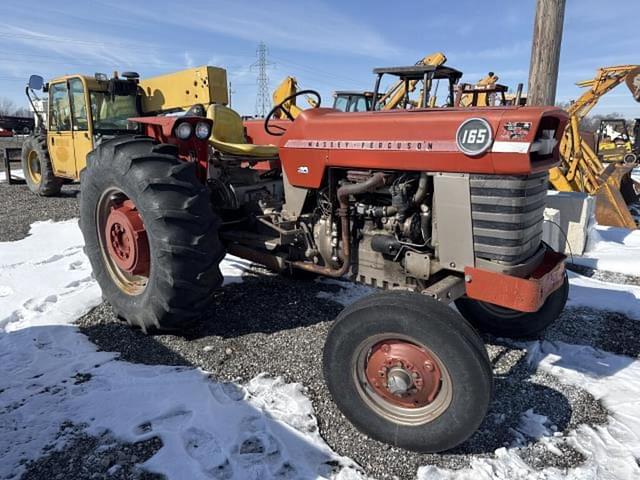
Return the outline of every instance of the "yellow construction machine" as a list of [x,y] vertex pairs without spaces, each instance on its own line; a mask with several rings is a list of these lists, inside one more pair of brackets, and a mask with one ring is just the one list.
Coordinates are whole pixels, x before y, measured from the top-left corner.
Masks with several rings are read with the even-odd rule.
[[[374,102],[372,91],[334,91],[334,103],[333,107],[339,110],[348,112],[367,111],[375,109],[380,110],[389,110],[399,108],[415,107],[419,106],[425,93],[431,91],[431,85],[421,89],[417,98],[410,97],[415,91],[418,84],[421,80],[405,78],[399,78],[387,88],[385,92],[378,94]],[[303,110],[295,104],[295,99],[287,100],[298,92],[298,83],[295,77],[287,76],[276,88],[273,93],[273,102],[278,105],[284,101],[283,106],[289,111],[294,118]],[[436,68],[441,66],[448,60],[442,52],[437,52],[426,56],[416,62],[414,66],[432,66]],[[434,107],[437,97],[434,95],[429,98],[428,106]],[[307,101],[311,107],[316,107],[314,100],[307,96]],[[284,114],[281,109],[276,118],[284,118]]]
[[[229,145],[245,154],[260,158],[276,156],[276,147],[253,145],[246,141],[241,117],[228,107],[227,74],[222,67],[202,66],[141,80],[135,72],[116,73],[110,78],[103,73],[90,76],[77,74],[58,77],[45,83],[42,77],[33,74],[25,91],[39,119],[40,129],[25,140],[22,150],[22,162],[27,186],[35,193],[45,196],[56,195],[65,181],[77,181],[86,165],[87,154],[103,141],[121,135],[141,133],[140,122],[129,122],[129,118],[161,116],[183,112],[198,106],[200,115],[214,120],[209,143],[222,149]],[[34,107],[40,99],[35,91],[44,91],[49,108],[45,113]]]
[[628,164],[634,164],[638,163],[640,142],[637,132],[640,127],[640,119],[635,119],[635,126],[633,127],[634,135],[630,135],[626,119],[620,118],[606,118],[601,121],[597,131],[597,136],[595,146],[596,153],[601,161],[607,163],[616,162],[620,162]]
[[550,182],[558,191],[582,191],[596,196],[596,218],[600,224],[630,228],[636,228],[636,222],[626,205],[636,201],[640,192],[640,186],[632,180],[630,173],[636,163],[628,164],[610,163],[606,166],[583,137],[580,131],[580,122],[595,106],[601,97],[625,81],[630,89],[634,99],[640,103],[640,65],[623,65],[600,68],[593,79],[580,82],[576,84],[588,90],[566,109],[570,115],[570,122],[564,134],[560,147],[563,164],[550,170]]
[[[303,110],[303,109],[296,105],[299,89],[297,78],[288,75],[276,88],[272,94],[273,104],[278,105],[282,104],[282,107],[274,114],[274,118],[279,119],[286,119],[285,110],[289,112],[295,119]],[[309,96],[305,96],[305,99],[310,107],[314,108],[318,106],[316,101]]]

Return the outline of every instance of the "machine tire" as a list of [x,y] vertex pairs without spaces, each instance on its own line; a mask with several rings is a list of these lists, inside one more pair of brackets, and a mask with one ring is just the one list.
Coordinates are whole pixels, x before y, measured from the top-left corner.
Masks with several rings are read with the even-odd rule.
[[[114,139],[103,143],[88,155],[86,168],[81,174],[80,225],[85,241],[85,250],[105,299],[111,304],[116,314],[146,332],[151,329],[179,329],[196,320],[211,303],[213,290],[222,284],[222,276],[218,266],[225,253],[218,236],[220,221],[212,210],[207,190],[197,178],[195,164],[180,161],[175,146],[158,143],[150,138],[132,135]],[[100,210],[104,197],[115,188],[133,202],[144,225],[150,259],[146,284],[140,292],[128,293],[119,283],[107,250],[100,237]]]
[[626,165],[630,166],[634,166],[638,164],[638,158],[636,154],[634,153],[626,153],[623,159],[623,163]]
[[52,196],[57,195],[60,191],[63,183],[62,179],[54,175],[53,168],[48,151],[46,138],[43,134],[36,136],[31,136],[25,139],[22,146],[21,158],[22,168],[28,188],[34,193],[43,196]]
[[569,290],[569,283],[567,274],[565,273],[563,285],[550,295],[539,310],[531,313],[519,312],[513,310],[495,306],[479,301],[462,297],[455,302],[458,309],[465,318],[480,331],[501,337],[518,338],[529,338],[538,334],[544,330],[558,318],[563,310],[567,301]]
[[[482,340],[471,326],[455,311],[431,298],[413,293],[390,292],[375,294],[360,300],[341,312],[329,333],[325,345],[323,359],[323,371],[329,389],[335,402],[344,415],[362,432],[375,439],[401,448],[424,453],[433,453],[451,449],[468,439],[479,427],[487,412],[493,393],[492,368]],[[360,358],[372,359],[377,344],[395,339],[415,345],[429,353],[441,368],[441,387],[432,402],[421,408],[435,408],[432,412],[425,411],[420,419],[389,418],[395,414],[384,411],[393,403],[382,400],[368,380],[363,383],[358,373]],[[417,410],[404,407],[399,415],[408,415]],[[377,341],[369,351],[368,343]]]

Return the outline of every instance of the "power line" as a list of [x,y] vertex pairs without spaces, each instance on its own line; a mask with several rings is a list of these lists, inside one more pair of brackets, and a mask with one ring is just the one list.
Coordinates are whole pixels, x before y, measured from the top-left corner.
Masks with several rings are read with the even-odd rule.
[[267,61],[267,55],[268,51],[265,42],[260,42],[256,51],[258,60],[251,65],[251,68],[258,68],[257,85],[258,86],[257,91],[255,112],[257,116],[264,117],[271,108],[270,92],[269,87],[269,81],[266,67],[272,64]]
[[279,58],[273,57],[277,62],[294,67],[318,76],[318,75],[335,81],[345,81],[356,84],[360,83],[360,81],[341,74],[337,74],[333,71],[329,71],[308,65],[303,64],[296,62]]

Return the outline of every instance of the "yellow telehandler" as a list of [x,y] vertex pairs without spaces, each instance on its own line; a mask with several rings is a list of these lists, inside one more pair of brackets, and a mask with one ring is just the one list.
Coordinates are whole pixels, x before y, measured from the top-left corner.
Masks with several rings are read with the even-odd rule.
[[[115,73],[110,79],[105,73],[92,76],[76,74],[55,78],[46,83],[39,75],[32,75],[25,91],[38,119],[39,128],[24,141],[22,149],[22,164],[26,182],[31,191],[42,196],[56,195],[65,181],[79,181],[81,171],[85,168],[87,154],[103,141],[118,135],[134,134],[140,131],[140,125],[127,120],[133,117],[149,116],[187,109],[196,104],[205,105],[216,103],[226,105],[228,101],[226,70],[217,67],[203,66],[141,80],[136,72]],[[47,96],[48,107],[45,112],[35,106],[42,101],[35,91],[43,91]]]

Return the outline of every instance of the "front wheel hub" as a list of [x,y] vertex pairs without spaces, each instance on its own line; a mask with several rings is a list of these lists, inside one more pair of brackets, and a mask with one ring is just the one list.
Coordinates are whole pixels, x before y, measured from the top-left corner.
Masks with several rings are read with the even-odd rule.
[[133,275],[143,275],[148,276],[150,263],[150,256],[147,235],[141,218],[132,200],[126,200],[119,205],[111,206],[105,227],[105,237],[109,254],[117,266],[122,270]]
[[366,380],[376,393],[387,401],[395,405],[407,408],[420,408],[432,403],[440,390],[442,375],[437,362],[426,350],[414,344],[398,340],[389,340],[380,342],[373,346],[366,367]]

